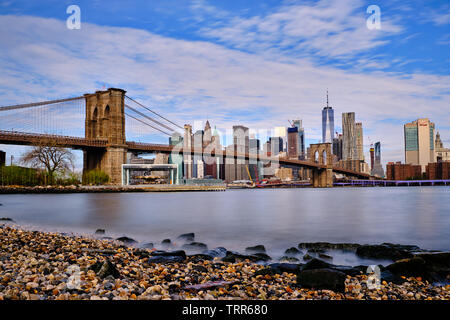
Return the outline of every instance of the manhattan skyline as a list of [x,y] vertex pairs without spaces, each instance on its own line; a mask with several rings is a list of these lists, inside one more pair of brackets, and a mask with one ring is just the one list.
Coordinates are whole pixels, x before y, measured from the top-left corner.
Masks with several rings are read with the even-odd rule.
[[[421,118],[428,118],[435,123],[445,146],[450,145],[450,133],[448,109],[450,81],[448,65],[448,6],[444,1],[420,2],[408,4],[398,1],[379,3],[381,10],[381,30],[369,30],[366,25],[368,1],[267,2],[263,4],[253,1],[243,4],[206,1],[151,3],[131,2],[125,7],[114,1],[104,7],[84,1],[77,2],[81,10],[81,30],[69,30],[66,26],[66,3],[43,6],[22,1],[2,3],[0,7],[1,45],[0,65],[4,71],[0,85],[3,105],[76,95],[107,87],[124,87],[130,94],[181,124],[208,120],[221,131],[239,124],[258,129],[271,129],[277,126],[287,126],[287,119],[302,118],[307,144],[320,142],[322,136],[321,111],[325,104],[325,94],[327,87],[335,114],[335,131],[342,132],[340,114],[355,111],[357,119],[363,123],[365,159],[369,159],[369,142],[382,141],[382,162],[404,161],[403,124]],[[152,137],[152,141],[167,142],[167,137]]]

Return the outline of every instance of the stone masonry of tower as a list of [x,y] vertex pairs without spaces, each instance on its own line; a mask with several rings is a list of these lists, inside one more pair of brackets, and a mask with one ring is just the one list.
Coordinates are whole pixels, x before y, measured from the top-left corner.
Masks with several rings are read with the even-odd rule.
[[85,131],[85,138],[90,139],[99,139],[107,141],[107,147],[103,150],[98,149],[84,150],[84,165],[83,172],[85,173],[91,170],[96,169],[102,170],[109,175],[111,184],[120,184],[122,175],[121,169],[121,165],[126,163],[126,158],[127,148],[125,134],[125,125],[124,102],[126,90],[111,88],[105,91],[98,91],[93,94],[85,94],[86,106]]

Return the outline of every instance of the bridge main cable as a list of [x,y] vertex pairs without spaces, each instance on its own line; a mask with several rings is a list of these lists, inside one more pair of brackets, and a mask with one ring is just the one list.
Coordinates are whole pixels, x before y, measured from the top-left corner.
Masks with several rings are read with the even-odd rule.
[[59,103],[77,100],[86,98],[83,96],[78,96],[80,97],[69,98],[65,99],[53,100],[38,102],[34,103],[22,104],[7,106],[0,107],[0,112],[3,111],[7,111],[11,110],[28,108],[41,106],[46,105]]

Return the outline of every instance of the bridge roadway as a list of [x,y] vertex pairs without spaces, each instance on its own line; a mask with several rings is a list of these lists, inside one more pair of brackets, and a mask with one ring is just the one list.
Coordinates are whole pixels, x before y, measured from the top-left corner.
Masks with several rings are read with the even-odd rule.
[[[82,150],[93,148],[104,148],[108,147],[107,139],[89,139],[78,137],[44,134],[39,134],[11,131],[0,130],[0,144],[25,145],[38,145],[49,141],[63,147]],[[276,158],[253,154],[241,154],[237,153],[231,154],[222,150],[218,151],[198,148],[191,148],[190,154],[201,154],[215,156],[240,158],[250,160],[257,160],[265,162],[277,161],[282,165],[293,165],[313,169],[326,169],[327,166],[313,162],[284,158]],[[128,141],[124,146],[128,151],[140,153],[146,152],[151,153],[170,153],[174,151],[178,153],[184,153],[184,149],[175,146],[159,144],[153,144]],[[334,172],[348,175],[363,179],[376,178],[368,174],[333,166],[332,169]]]

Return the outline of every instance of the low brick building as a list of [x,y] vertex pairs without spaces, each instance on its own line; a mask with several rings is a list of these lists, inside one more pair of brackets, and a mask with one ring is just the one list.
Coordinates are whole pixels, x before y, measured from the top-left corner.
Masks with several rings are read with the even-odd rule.
[[429,163],[426,167],[426,170],[427,178],[431,180],[446,180],[450,179],[450,164],[449,160],[444,162]]
[[397,180],[418,179],[422,179],[421,165],[403,164],[400,162],[389,162],[386,167],[386,180]]

